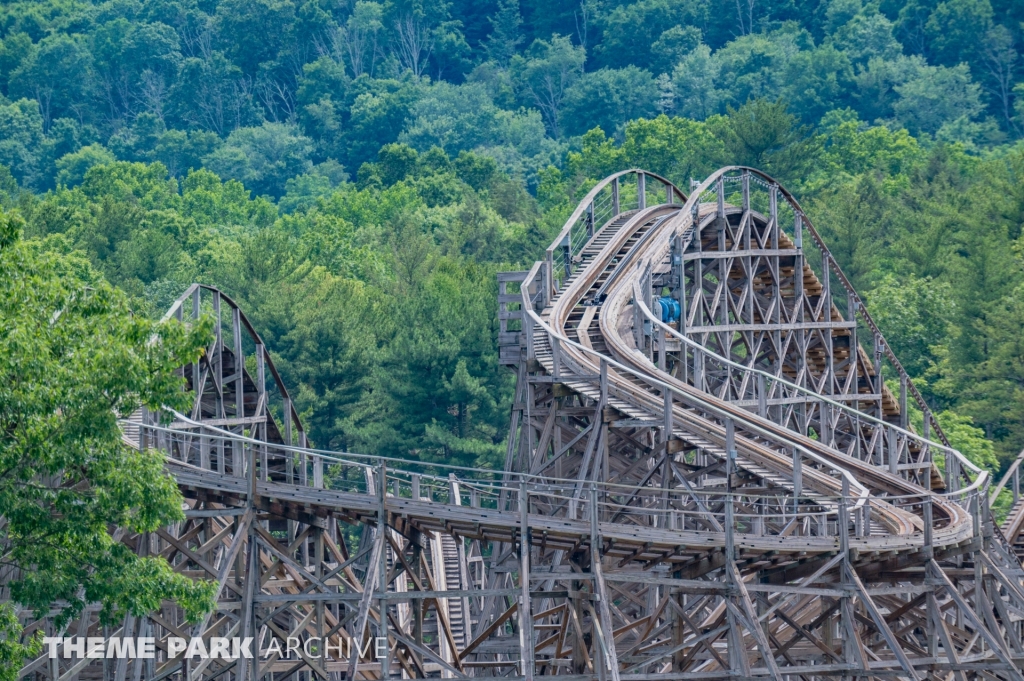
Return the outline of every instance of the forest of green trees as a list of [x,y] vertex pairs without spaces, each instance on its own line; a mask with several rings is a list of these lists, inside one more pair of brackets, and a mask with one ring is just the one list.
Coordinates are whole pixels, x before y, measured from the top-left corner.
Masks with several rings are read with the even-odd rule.
[[[212,607],[211,584],[189,580],[158,558],[138,556],[110,536],[109,526],[144,532],[182,519],[180,498],[157,456],[123,446],[115,417],[183,398],[173,368],[194,360],[210,337],[209,321],[191,330],[154,322],[193,280],[219,286],[239,302],[264,338],[317,447],[435,462],[499,467],[505,447],[514,376],[497,363],[497,271],[524,268],[537,258],[587,189],[611,171],[640,166],[684,187],[726,163],[756,166],[779,178],[797,196],[958,448],[995,472],[1024,446],[1024,155],[1024,2],[1012,0],[303,0],[5,0],[0,6],[0,551],[5,565],[33,566],[11,587],[10,598],[42,614],[56,601],[65,604],[58,626],[90,602],[102,602],[105,622],[175,599],[193,620]],[[7,601],[0,605],[0,681],[13,681],[25,655],[38,653],[40,642],[18,643],[22,625]]]
[[797,195],[954,440],[972,456],[996,469],[1024,445],[1024,67],[1016,49],[1024,43],[1024,3],[1007,0],[548,0],[108,0],[5,1],[0,13],[0,207],[16,219],[25,243],[56,258],[88,262],[89,275],[120,288],[137,314],[155,319],[192,280],[218,285],[239,301],[264,337],[296,398],[313,442],[324,448],[492,466],[503,457],[513,376],[497,364],[496,273],[535,260],[587,187],[611,171],[639,165],[684,186],[729,162],[757,166],[777,176]]

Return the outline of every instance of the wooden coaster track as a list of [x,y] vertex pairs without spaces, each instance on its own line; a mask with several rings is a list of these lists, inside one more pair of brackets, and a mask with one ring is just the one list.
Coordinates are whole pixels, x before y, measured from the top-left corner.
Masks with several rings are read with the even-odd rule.
[[[505,469],[497,472],[371,458],[310,448],[292,399],[255,329],[235,303],[213,287],[194,285],[167,312],[182,321],[213,314],[218,336],[200,361],[181,370],[194,399],[191,413],[137,414],[123,424],[127,443],[160,449],[187,502],[186,521],[151,534],[121,536],[140,555],[163,555],[179,572],[218,583],[217,609],[199,624],[187,624],[175,604],[105,627],[92,607],[62,632],[24,612],[28,635],[156,638],[157,656],[143,660],[38,659],[27,662],[20,675],[63,681],[353,679],[559,676],[574,681],[867,678],[1024,680],[1024,569],[1013,549],[1024,531],[1018,462],[992,494],[989,475],[953,449],[799,205],[776,181],[754,169],[731,167],[717,171],[688,196],[664,178],[638,169],[620,172],[596,184],[531,270],[499,274],[500,358],[518,374]],[[255,659],[168,658],[170,636],[254,637],[260,652]],[[1000,529],[989,502],[1009,480],[1017,503]],[[924,415],[922,435],[908,419],[911,398]],[[891,369],[900,385],[895,395],[881,379]],[[285,653],[289,637],[301,645]]]

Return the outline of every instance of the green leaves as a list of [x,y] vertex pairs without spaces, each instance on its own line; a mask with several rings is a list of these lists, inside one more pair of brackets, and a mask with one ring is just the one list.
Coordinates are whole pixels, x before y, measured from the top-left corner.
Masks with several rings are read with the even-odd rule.
[[804,169],[808,168],[815,158],[819,141],[811,136],[809,128],[799,126],[796,117],[789,113],[783,100],[756,99],[749,101],[738,109],[728,108],[728,117],[719,117],[708,122],[712,129],[723,142],[728,163],[758,168],[766,171],[781,181],[797,180]]
[[277,199],[284,194],[286,180],[309,171],[312,167],[309,157],[312,151],[312,141],[301,134],[297,127],[275,123],[265,122],[262,126],[236,129],[228,137],[225,144],[204,159],[205,165],[224,178],[238,180],[258,195],[269,195]]
[[570,87],[581,77],[586,56],[586,49],[573,45],[570,37],[554,35],[549,41],[536,39],[524,57],[516,56],[511,62],[511,72],[520,98],[525,102],[537,107],[541,112],[552,136],[558,138],[561,133],[559,118],[563,102]]
[[[14,601],[42,611],[58,600],[68,602],[61,619],[71,619],[85,603],[100,601],[107,619],[150,611],[163,599],[176,599],[193,619],[212,606],[212,589],[174,572],[162,558],[143,557],[110,536],[109,527],[120,527],[130,533],[147,532],[181,519],[181,499],[157,452],[138,452],[123,444],[117,420],[142,407],[183,406],[186,396],[174,369],[196,359],[211,335],[209,322],[188,330],[176,323],[156,324],[133,314],[124,295],[100,279],[81,258],[45,252],[39,243],[19,241],[17,218],[0,214],[0,318],[4,319],[0,338],[0,452],[0,513],[7,521],[0,532],[9,561],[24,569],[21,578],[10,585]],[[8,646],[0,656],[18,653]]]
[[8,601],[0,604],[0,681],[17,681],[17,673],[26,659],[36,656],[42,651],[42,631],[38,630],[26,643],[21,643],[22,628],[12,603]]

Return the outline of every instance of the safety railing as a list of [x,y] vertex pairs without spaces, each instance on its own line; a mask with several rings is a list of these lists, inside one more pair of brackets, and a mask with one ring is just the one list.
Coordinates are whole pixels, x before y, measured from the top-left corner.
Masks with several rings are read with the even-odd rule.
[[[176,411],[166,410],[162,424],[154,416],[136,427],[137,439],[131,443],[142,449],[155,448],[170,460],[196,472],[214,473],[221,477],[324,488],[350,493],[375,494],[378,487],[373,478],[381,463],[385,463],[389,492],[392,496],[483,508],[502,509],[500,498],[513,499],[523,483],[527,484],[535,498],[549,499],[548,514],[562,513],[562,517],[582,518],[578,513],[566,513],[569,502],[583,503],[575,492],[579,481],[519,472],[502,473],[496,470],[329,451],[269,443],[194,421]],[[739,501],[747,497],[746,493],[714,487],[725,483],[722,476],[709,475],[704,482],[714,489],[686,487],[667,489],[610,482],[594,482],[604,503],[612,504],[621,510],[633,506],[643,507],[656,499],[668,500],[681,511],[687,503],[700,506],[714,498],[729,494]],[[756,498],[760,504],[805,502],[828,506],[825,496],[784,496],[771,503],[767,494],[757,493]],[[324,471],[324,478],[318,481],[313,472],[318,467]],[[294,472],[289,474],[289,463],[294,465]]]
[[1011,464],[999,482],[991,492],[989,501],[990,505],[995,503],[997,499],[1004,489],[1008,489],[1011,494],[1011,507],[1016,507],[1021,497],[1021,489],[1022,467],[1024,464],[1024,450],[1022,450]]
[[[712,361],[726,377],[719,386],[724,398],[731,397],[756,399],[759,414],[767,418],[767,410],[773,399],[784,405],[784,391],[804,402],[816,405],[826,417],[818,421],[826,425],[818,435],[829,439],[835,431],[840,416],[851,419],[854,428],[866,428],[873,431],[865,450],[893,473],[904,473],[929,469],[935,453],[940,453],[945,464],[948,493],[957,493],[960,479],[966,479],[968,493],[988,485],[989,474],[950,446],[940,428],[895,357],[889,357],[900,374],[902,386],[912,389],[924,412],[925,434],[921,437],[907,429],[857,411],[835,400],[771,374],[734,362],[709,351],[656,318],[647,304],[647,297],[634,288],[634,297],[642,303],[646,320],[686,346],[690,371],[697,362],[697,374],[707,374],[706,367],[700,366],[703,361]],[[719,214],[723,216],[728,184],[740,184],[744,205],[750,205],[750,183],[754,180],[769,191],[771,217],[778,220],[777,197],[781,194],[794,213],[795,246],[802,249],[802,236],[805,226],[823,254],[823,274],[827,277],[829,270],[837,274],[847,291],[849,303],[875,334],[876,346],[884,347],[889,355],[888,347],[867,311],[793,197],[770,177],[754,169],[736,166],[720,169],[697,187],[678,216],[666,228],[689,239],[699,224],[700,203],[715,203]],[[930,424],[943,441],[934,443],[927,435]],[[918,461],[909,460],[911,442],[917,446],[919,453]],[[742,377],[738,384],[728,379],[733,371]],[[832,305],[831,295],[823,295],[821,305]],[[738,177],[725,174],[740,171]],[[830,292],[826,282],[823,293]],[[636,265],[641,270],[648,263]],[[905,413],[905,399],[901,405]]]
[[[723,213],[729,187],[736,187],[743,195],[742,202],[749,204],[752,184],[767,190],[772,218],[782,220],[783,207],[792,221],[792,235],[795,248],[801,252],[805,249],[804,238],[805,232],[821,256],[820,263],[811,258],[804,259],[820,277],[824,288],[821,304],[832,305],[835,299],[830,282],[832,276],[836,277],[846,297],[847,313],[851,312],[871,332],[875,354],[875,373],[878,380],[878,393],[884,389],[881,383],[881,355],[885,357],[896,371],[900,381],[901,393],[909,392],[924,415],[925,428],[936,433],[943,444],[948,446],[949,442],[931,410],[894,354],[857,293],[794,196],[770,176],[756,169],[740,166],[727,166],[716,171],[693,191],[700,200],[688,202],[686,213],[697,211],[700,202],[715,203],[719,213]],[[906,396],[902,393],[899,398],[902,414],[906,414]],[[955,474],[965,474],[958,469]]]
[[[327,471],[327,489],[379,498],[379,476],[383,472],[387,496],[440,504],[512,512],[520,510],[520,500],[525,491],[530,514],[567,520],[589,521],[595,508],[601,523],[619,524],[631,528],[645,527],[669,531],[759,537],[859,538],[872,536],[872,517],[876,530],[893,508],[921,516],[932,498],[926,494],[873,500],[861,491],[854,495],[783,495],[727,489],[725,479],[712,474],[698,487],[638,486],[604,482],[587,482],[588,493],[577,495],[578,482],[514,473],[500,480],[489,470],[438,464],[419,464],[441,471],[437,473],[410,470],[414,462],[376,457],[339,453],[299,447],[269,446],[264,442],[197,423],[194,432],[184,432],[167,425],[144,425],[139,430],[139,447],[156,447],[172,460],[194,468],[196,442],[205,438],[212,450],[238,453],[240,465],[223,473],[223,478],[244,478],[254,494],[257,482],[289,482],[282,477],[280,463],[286,459],[323,462]],[[977,510],[977,494],[963,492],[963,505]],[[210,472],[219,472],[216,459]],[[298,479],[289,484],[302,485]]]
[[[593,375],[593,369],[575,366],[560,348],[569,347],[592,358],[596,363],[642,381],[648,390],[655,389],[663,395],[672,394],[674,401],[693,401],[693,395],[683,393],[676,387],[648,373],[635,370],[607,356],[568,338],[552,329],[536,312],[529,311],[524,319],[524,325],[533,325],[529,335],[535,343],[538,334],[544,335],[552,352],[553,376],[556,380],[564,369],[564,379],[571,382],[573,375],[580,376]],[[819,467],[857,491],[858,503],[862,505],[869,495],[868,490],[848,471],[839,468],[798,442],[786,442],[790,450],[813,465]],[[778,441],[778,435],[760,424],[727,411],[710,402],[706,402],[700,407],[705,414],[723,422],[731,421],[753,437],[769,441]],[[617,382],[609,381],[607,390],[610,397],[616,397],[628,402],[636,402],[637,395],[629,388],[622,388]],[[671,431],[670,410],[662,408],[662,417],[665,421],[667,430]],[[643,408],[658,410],[655,406],[648,404]],[[651,400],[656,399],[653,392],[646,396]]]
[[[179,369],[180,375],[189,379],[192,390],[197,396],[193,410],[187,417],[200,420],[200,409],[211,408],[215,411],[214,420],[248,432],[261,440],[305,446],[308,439],[291,396],[260,336],[235,301],[215,287],[193,283],[170,307],[161,321],[175,319],[180,322],[195,322],[206,314],[214,322],[214,340],[195,363]],[[199,396],[205,394],[210,398],[205,406]]]
[[194,419],[177,411],[149,412],[144,410],[141,422],[123,421],[123,428],[132,443],[142,449],[151,448],[162,450],[169,459],[194,469],[229,477],[251,479],[255,470],[255,479],[264,482],[276,482],[320,488],[324,487],[324,459],[300,444],[290,446],[254,437],[248,428],[241,435]]
[[607,177],[592,188],[570,216],[559,233],[547,248],[541,271],[544,280],[545,302],[560,288],[561,282],[571,276],[576,266],[578,257],[587,243],[609,220],[627,211],[643,209],[649,205],[656,205],[660,203],[683,203],[687,198],[673,183],[657,174],[639,169],[630,169]]
[[[967,498],[977,498],[978,491],[985,489],[989,481],[989,475],[947,444],[933,442],[926,436],[921,438],[907,429],[895,426],[879,419],[875,419],[878,434],[869,442],[880,457],[885,456],[889,467],[895,461],[897,472],[901,470],[926,470],[930,467],[932,454],[937,451],[946,458],[947,486],[947,493],[950,499],[964,505]],[[539,315],[532,313],[524,316],[524,329],[528,329],[530,341],[530,351],[527,355],[532,358],[534,341],[538,332],[545,333],[552,351],[554,368],[557,376],[560,360],[558,347],[562,344],[568,344],[577,350],[611,366],[630,371],[626,367],[603,355],[557,334],[540,319]],[[719,177],[713,176],[698,187],[695,193],[680,214],[691,218],[690,230],[697,222],[695,218],[702,200],[713,198],[715,203],[724,203],[725,195],[724,187],[726,179],[717,184],[717,190],[712,196],[709,189],[713,181],[717,181]],[[850,408],[834,400],[813,398],[820,404],[825,404],[826,415],[834,408],[836,416],[850,413]],[[897,454],[901,454],[905,458],[911,441],[920,443],[918,461],[910,461],[900,464]],[[769,390],[773,388],[777,390],[787,389],[792,391],[794,384],[785,385],[780,378],[776,389],[773,385],[774,380],[766,385],[765,390],[760,390],[755,396],[759,399],[762,394],[766,401],[771,394]],[[766,176],[760,176],[759,181],[770,189],[773,203],[779,193],[784,191],[775,182]],[[639,378],[660,390],[664,388],[666,392],[674,392],[673,388],[649,376],[641,375],[637,372],[632,372]],[[743,182],[743,192],[749,192],[750,174],[745,181],[742,177],[731,179],[730,182],[738,181]],[[962,476],[967,478],[968,486],[963,489],[956,489],[956,481]],[[856,423],[864,422],[872,423],[871,417],[864,415],[855,415]],[[686,231],[687,227],[681,218],[677,218],[676,226]],[[825,469],[832,467],[827,462],[819,461],[818,465],[825,463]],[[614,394],[616,388],[609,386],[609,394]],[[751,171],[744,168],[733,168],[728,170]],[[697,353],[698,358],[705,354],[702,348]],[[803,224],[801,219],[795,219],[797,225]],[[764,379],[775,378],[765,374]],[[797,393],[807,396],[803,390]],[[965,471],[973,474],[973,480]],[[866,313],[861,304],[859,309]],[[935,429],[942,436],[941,430]],[[944,456],[947,452],[952,456]],[[866,498],[866,493],[860,497]],[[524,302],[524,309],[528,306]]]
[[[759,416],[781,424],[795,424],[798,433],[811,436],[810,425],[813,421],[820,429],[812,434],[828,447],[840,449],[837,432],[853,433],[852,438],[841,451],[860,460],[869,461],[895,475],[917,480],[930,475],[934,451],[944,455],[952,449],[840,402],[765,371],[730,360],[709,350],[664,322],[653,312],[641,292],[649,288],[634,281],[634,298],[639,315],[651,330],[652,348],[657,348],[659,366],[668,347],[667,339],[671,338],[680,344],[678,355],[680,379],[698,389],[752,411]],[[916,460],[911,456],[914,449],[918,452]]]
[[[728,489],[728,479],[712,473],[698,485],[629,484],[587,481],[580,495],[580,481],[519,473],[320,450],[306,447],[275,445],[193,421],[191,431],[183,431],[173,423],[189,420],[183,415],[169,410],[162,425],[148,424],[138,427],[138,447],[154,447],[186,468],[176,470],[176,474],[203,472],[202,443],[205,439],[210,452],[228,452],[225,462],[232,461],[222,473],[218,459],[212,456],[206,472],[219,474],[209,482],[219,489],[231,489],[231,478],[240,482],[235,491],[256,494],[260,483],[282,483],[298,487],[315,485],[312,472],[317,465],[324,468],[323,488],[368,497],[368,509],[377,507],[369,498],[378,498],[382,471],[388,497],[509,512],[519,511],[524,491],[532,514],[568,520],[589,521],[596,507],[600,523],[724,536],[727,544],[743,537],[802,537],[833,538],[839,545],[880,533],[905,536],[924,533],[923,544],[930,547],[932,531],[943,532],[944,520],[931,523],[932,495],[926,494],[871,498],[848,472],[832,470],[843,480],[844,494],[822,493],[804,494],[798,486],[792,495]],[[964,489],[946,497],[969,512],[972,536],[980,536],[985,494],[979,489]],[[830,466],[810,452],[801,452],[800,460],[824,470]],[[910,514],[924,519],[918,526],[903,519]],[[947,542],[966,539],[960,527],[960,534],[947,536]],[[295,477],[287,478],[288,461],[295,465]]]

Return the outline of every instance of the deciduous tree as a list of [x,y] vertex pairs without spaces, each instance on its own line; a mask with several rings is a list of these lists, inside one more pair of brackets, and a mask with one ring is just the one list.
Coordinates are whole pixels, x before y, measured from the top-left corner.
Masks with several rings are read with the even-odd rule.
[[193,621],[213,606],[213,585],[176,573],[162,557],[142,557],[109,534],[112,525],[133,533],[147,532],[183,519],[180,496],[172,479],[164,472],[162,456],[152,451],[138,451],[125,445],[117,420],[141,408],[182,407],[185,394],[175,368],[197,359],[212,330],[207,322],[189,331],[177,323],[156,324],[132,313],[125,296],[106,283],[79,257],[56,254],[39,243],[20,240],[18,218],[0,214],[0,371],[5,377],[0,388],[0,548],[4,566],[14,569],[9,601],[0,606],[0,678],[13,681],[26,650],[19,642],[21,632],[12,611],[15,603],[34,609],[40,616],[56,602],[63,603],[57,621],[58,628],[80,613],[87,603],[102,603],[101,617],[109,623],[129,613],[140,615],[158,608],[163,599],[175,600]]

